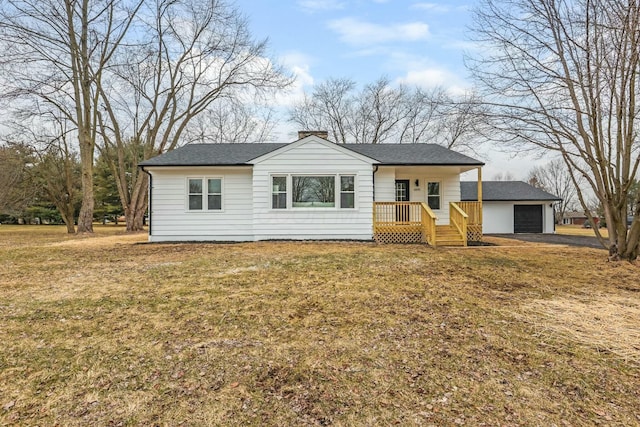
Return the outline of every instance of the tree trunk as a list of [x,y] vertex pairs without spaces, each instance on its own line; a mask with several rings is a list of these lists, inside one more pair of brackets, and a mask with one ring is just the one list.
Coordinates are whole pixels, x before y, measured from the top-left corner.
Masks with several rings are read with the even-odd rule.
[[93,168],[94,144],[89,134],[90,130],[86,127],[80,130],[79,139],[81,167],[82,197],[82,203],[78,219],[77,233],[93,233],[94,192],[93,191]]
[[75,226],[73,220],[69,221],[71,222],[65,222],[68,234],[75,234],[76,230],[75,231]]
[[127,232],[138,232],[144,230],[143,225],[144,216],[146,212],[148,203],[147,195],[148,191],[148,178],[146,174],[141,173],[138,178],[129,205],[125,207],[126,227]]
[[63,204],[57,207],[66,226],[68,234],[75,234],[76,230],[75,231],[74,218],[74,209],[72,204],[66,203],[68,204]]

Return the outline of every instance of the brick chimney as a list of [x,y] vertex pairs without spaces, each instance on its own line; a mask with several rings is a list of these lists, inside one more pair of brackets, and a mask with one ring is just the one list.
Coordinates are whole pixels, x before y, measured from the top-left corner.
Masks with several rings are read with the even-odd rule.
[[328,139],[328,131],[314,130],[304,130],[302,131],[298,131],[298,139],[302,139],[309,136],[313,135],[324,139]]

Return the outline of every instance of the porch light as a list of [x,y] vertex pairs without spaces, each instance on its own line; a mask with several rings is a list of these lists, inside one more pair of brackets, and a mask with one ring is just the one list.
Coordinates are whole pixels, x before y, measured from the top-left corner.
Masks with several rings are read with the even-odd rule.
[[416,179],[414,185],[415,183],[415,187],[419,187],[419,179]]

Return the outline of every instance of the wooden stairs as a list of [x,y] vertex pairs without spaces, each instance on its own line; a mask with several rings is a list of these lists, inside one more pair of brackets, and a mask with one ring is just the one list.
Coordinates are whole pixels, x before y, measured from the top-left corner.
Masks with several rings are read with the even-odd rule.
[[465,242],[463,237],[455,227],[451,225],[436,225],[436,246],[465,246]]

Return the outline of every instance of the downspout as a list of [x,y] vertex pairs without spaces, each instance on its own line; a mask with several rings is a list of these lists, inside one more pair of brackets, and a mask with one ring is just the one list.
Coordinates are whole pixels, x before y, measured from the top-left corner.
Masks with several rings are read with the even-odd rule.
[[375,175],[379,168],[380,167],[376,164],[374,167],[372,178],[373,184],[373,200],[375,203]]
[[152,196],[153,182],[153,178],[151,174],[143,168],[145,167],[143,166],[139,166],[140,170],[146,174],[147,174],[149,178],[148,197],[148,204],[149,218],[148,231],[150,238],[152,235]]
[[372,182],[373,192],[372,196],[373,200],[372,207],[373,216],[372,221],[372,236],[375,241],[375,225],[376,221],[375,192],[375,175],[378,170],[379,166],[376,164],[374,167],[372,175]]

